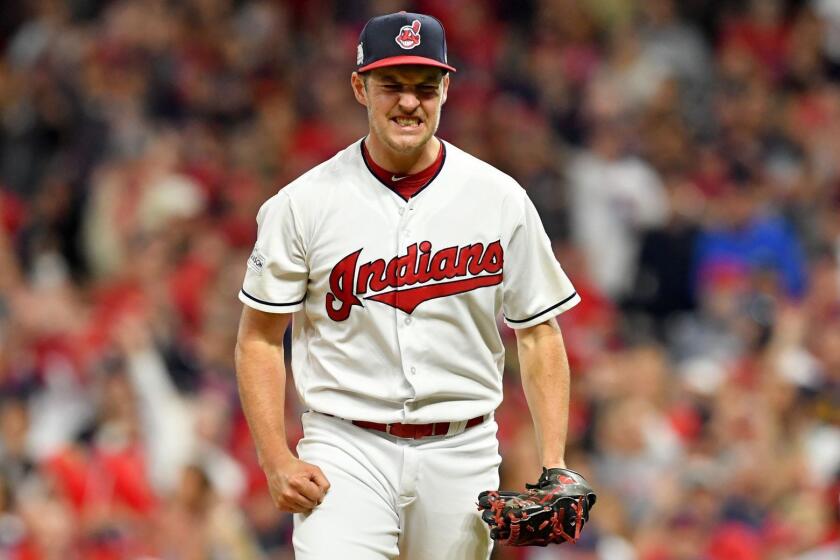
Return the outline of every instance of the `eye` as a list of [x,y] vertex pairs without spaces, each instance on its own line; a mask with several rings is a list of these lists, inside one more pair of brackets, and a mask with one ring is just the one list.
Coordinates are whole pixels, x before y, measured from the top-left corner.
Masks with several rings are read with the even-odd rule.
[[386,91],[391,92],[398,92],[402,89],[401,85],[397,84],[385,84],[382,86]]

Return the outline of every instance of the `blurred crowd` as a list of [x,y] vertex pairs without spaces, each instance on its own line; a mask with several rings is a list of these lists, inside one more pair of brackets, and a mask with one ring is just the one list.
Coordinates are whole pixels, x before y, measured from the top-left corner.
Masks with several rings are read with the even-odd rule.
[[[445,23],[454,75],[439,135],[515,177],[528,191],[583,302],[560,318],[574,374],[567,463],[585,474],[598,490],[599,501],[580,545],[533,550],[496,550],[497,560],[593,559],[606,560],[827,560],[840,555],[840,0],[526,0],[516,2],[460,0],[35,0],[3,2],[0,24],[0,559],[7,560],[215,559],[291,559],[291,517],[274,510],[239,406],[232,361],[240,305],[236,296],[255,235],[255,211],[278,188],[366,133],[366,116],[348,87],[358,33],[369,16],[406,9],[432,13]],[[530,420],[520,386],[513,334],[504,330],[509,344],[505,400],[499,411],[503,487],[520,487],[540,472]],[[299,407],[288,405],[290,439],[299,438]]]

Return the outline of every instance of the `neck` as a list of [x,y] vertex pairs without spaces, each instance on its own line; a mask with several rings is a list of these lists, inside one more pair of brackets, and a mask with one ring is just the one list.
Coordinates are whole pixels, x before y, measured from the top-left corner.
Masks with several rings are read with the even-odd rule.
[[397,152],[387,146],[371,131],[365,141],[365,145],[371,158],[381,167],[391,172],[406,175],[414,174],[427,168],[436,160],[440,147],[440,141],[434,136],[417,150],[409,152]]

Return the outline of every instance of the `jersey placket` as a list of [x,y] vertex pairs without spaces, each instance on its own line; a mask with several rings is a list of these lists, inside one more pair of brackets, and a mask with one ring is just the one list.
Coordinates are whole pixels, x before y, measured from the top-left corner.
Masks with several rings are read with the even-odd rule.
[[[420,372],[420,367],[418,363],[419,354],[412,343],[415,339],[413,332],[416,328],[416,319],[409,314],[395,307],[396,330],[401,359],[401,364],[404,377],[412,388],[413,395],[417,395],[417,377]],[[415,201],[411,199],[400,206],[398,212],[400,216],[397,229],[397,254],[401,254],[411,244],[416,232],[412,231],[412,218],[414,214]],[[406,401],[403,413],[406,420],[410,421],[414,402],[413,398]],[[398,302],[401,291],[411,286],[396,287],[397,292],[396,297]]]

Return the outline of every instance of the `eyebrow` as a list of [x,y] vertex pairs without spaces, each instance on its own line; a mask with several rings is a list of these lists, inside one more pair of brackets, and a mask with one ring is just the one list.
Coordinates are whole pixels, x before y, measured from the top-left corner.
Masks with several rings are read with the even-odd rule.
[[424,86],[432,86],[437,87],[441,82],[432,77],[426,78],[419,82],[412,84],[404,82],[400,80],[394,76],[386,75],[380,77],[380,81],[391,84],[403,85]]
[[[438,85],[443,77],[436,74],[424,77],[420,82],[414,85],[428,85],[426,84]],[[381,74],[379,78],[382,81],[404,84],[403,83],[396,74]]]

